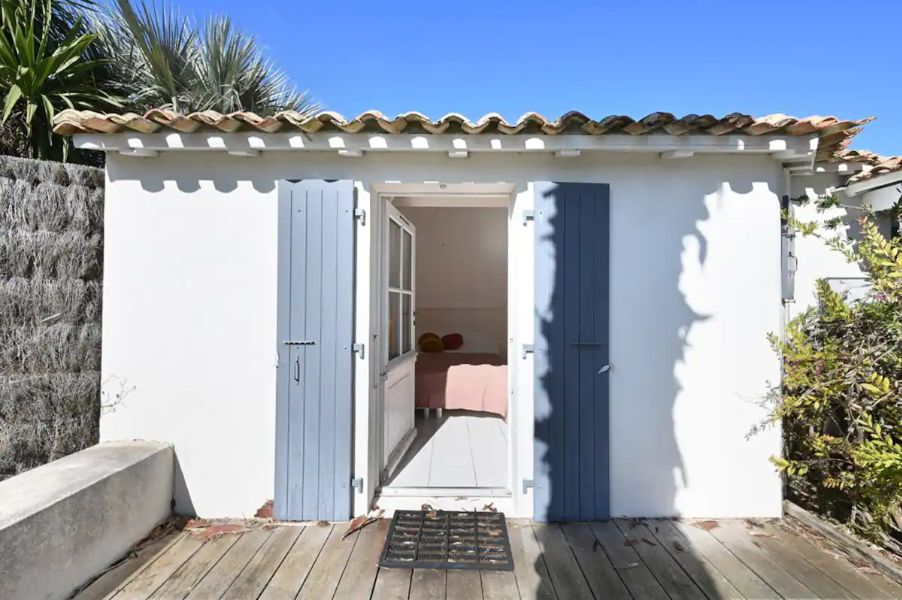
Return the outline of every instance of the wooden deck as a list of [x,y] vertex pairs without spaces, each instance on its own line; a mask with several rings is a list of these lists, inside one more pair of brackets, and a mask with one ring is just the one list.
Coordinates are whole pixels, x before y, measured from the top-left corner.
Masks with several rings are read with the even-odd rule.
[[389,522],[383,520],[343,539],[347,524],[281,525],[228,535],[205,541],[185,532],[174,533],[142,548],[137,555],[110,570],[77,596],[78,600],[172,598],[282,599],[286,598],[403,599],[614,598],[660,599],[694,598],[902,598],[902,587],[885,577],[847,562],[781,523],[750,524],[744,521],[709,521],[698,523],[661,520],[550,524],[510,521],[509,530],[516,565],[515,572],[496,572],[380,569],[377,564]]

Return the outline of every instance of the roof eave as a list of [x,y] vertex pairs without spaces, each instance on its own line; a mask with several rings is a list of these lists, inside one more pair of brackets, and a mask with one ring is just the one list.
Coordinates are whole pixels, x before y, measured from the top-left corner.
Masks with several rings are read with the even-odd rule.
[[79,148],[139,156],[153,156],[161,152],[220,152],[243,156],[255,155],[261,152],[328,152],[347,157],[359,157],[373,153],[396,152],[444,153],[453,158],[465,158],[474,154],[552,154],[561,158],[570,158],[593,152],[626,153],[656,153],[663,159],[681,159],[703,154],[765,154],[780,162],[813,164],[817,149],[817,135],[797,136],[765,135],[679,135],[657,134],[635,136],[626,134],[597,136],[573,135],[438,134],[318,133],[204,132],[194,133],[125,133],[83,133],[74,135],[74,145]]

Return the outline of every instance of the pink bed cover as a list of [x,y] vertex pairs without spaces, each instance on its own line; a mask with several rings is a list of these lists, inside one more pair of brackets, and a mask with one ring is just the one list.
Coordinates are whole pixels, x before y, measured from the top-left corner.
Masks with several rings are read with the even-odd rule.
[[461,409],[494,413],[506,418],[507,410],[507,368],[499,354],[437,353],[422,353],[417,356],[415,385],[416,407],[424,408]]

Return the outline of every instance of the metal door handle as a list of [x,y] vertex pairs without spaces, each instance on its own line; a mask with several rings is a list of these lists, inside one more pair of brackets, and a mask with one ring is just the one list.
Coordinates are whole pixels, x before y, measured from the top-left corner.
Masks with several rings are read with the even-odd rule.
[[569,345],[576,346],[602,346],[601,342],[579,341],[575,342],[573,342]]
[[313,340],[285,340],[283,344],[292,346],[292,345],[296,346],[301,345],[315,345],[316,342]]
[[612,364],[605,364],[598,370],[598,374],[601,374],[609,372],[612,368]]
[[294,373],[294,379],[297,384],[300,380],[300,362],[299,357],[296,357]]

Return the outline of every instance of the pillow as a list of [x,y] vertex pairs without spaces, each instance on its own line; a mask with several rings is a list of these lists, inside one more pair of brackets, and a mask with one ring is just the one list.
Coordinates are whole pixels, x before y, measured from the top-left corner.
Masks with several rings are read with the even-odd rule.
[[434,337],[428,337],[420,342],[420,347],[423,352],[430,353],[439,353],[444,350],[444,346],[441,339],[436,336]]
[[441,338],[444,348],[450,350],[456,350],[460,348],[463,344],[464,340],[463,336],[459,333],[453,333],[445,335]]
[[418,344],[421,345],[428,339],[432,338],[436,339],[440,339],[436,333],[432,332],[426,332],[419,336],[418,340]]

